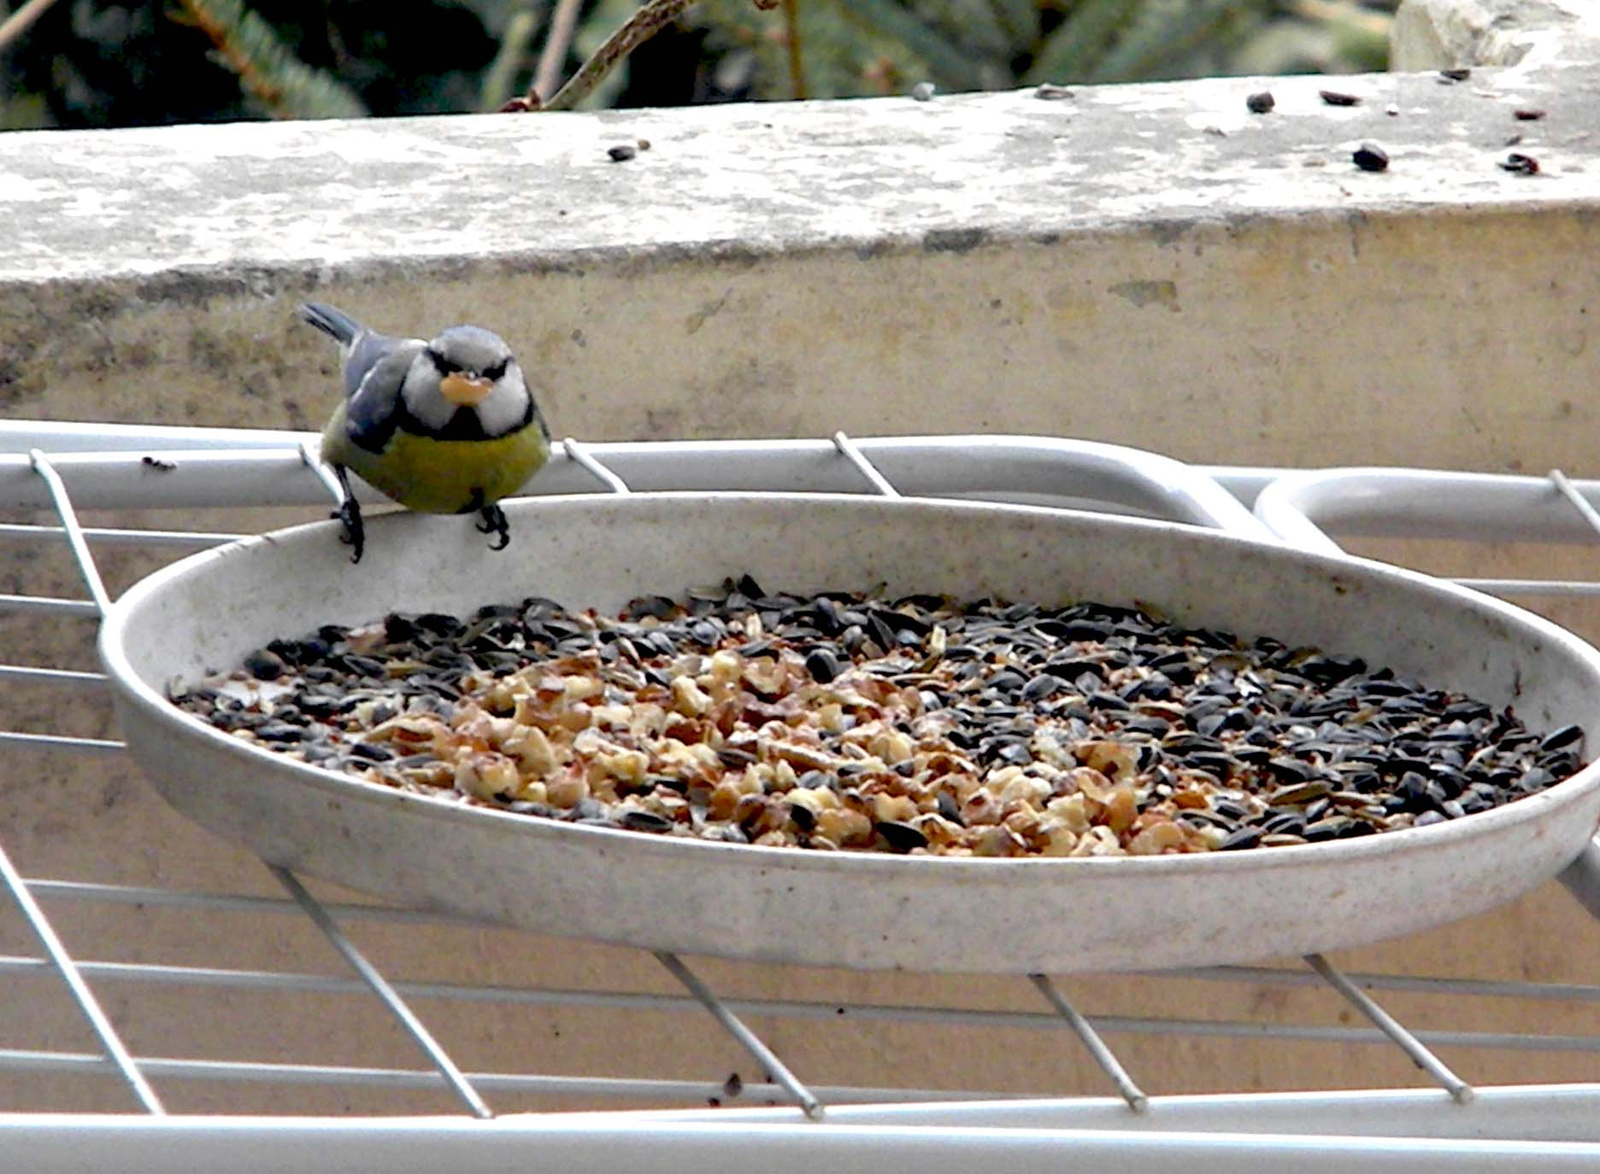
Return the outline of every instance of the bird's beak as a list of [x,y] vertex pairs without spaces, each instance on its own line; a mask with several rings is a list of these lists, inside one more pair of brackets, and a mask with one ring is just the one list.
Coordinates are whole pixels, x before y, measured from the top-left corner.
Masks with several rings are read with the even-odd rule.
[[439,384],[441,394],[452,403],[461,406],[477,406],[490,394],[494,382],[481,376],[468,376],[458,373],[453,373],[444,377]]

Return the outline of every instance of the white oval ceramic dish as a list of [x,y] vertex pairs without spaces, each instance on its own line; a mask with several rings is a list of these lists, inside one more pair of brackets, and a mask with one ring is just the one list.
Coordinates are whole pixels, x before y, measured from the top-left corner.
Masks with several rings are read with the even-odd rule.
[[400,514],[371,519],[365,561],[352,566],[331,522],[309,525],[197,555],[151,576],[124,595],[103,624],[101,650],[131,752],[176,809],[274,863],[410,905],[430,906],[544,932],[675,951],[803,964],[966,972],[1079,972],[1239,962],[1361,944],[1466,916],[1515,897],[1556,873],[1581,850],[1600,818],[1600,766],[1533,797],[1446,824],[1306,847],[1151,858],[1005,860],[891,856],[735,846],[564,824],[424,799],[282,758],[221,733],[166,701],[166,683],[237,663],[249,649],[329,623],[366,623],[392,610],[457,612],[537,594],[613,612],[640,593],[671,594],[748,571],[771,590],[872,589],[1064,602],[1146,602],[1184,622],[1319,646],[1507,706],[1538,731],[1573,722],[1600,731],[1600,653],[1552,624],[1488,597],[1380,564],[1320,557],[1177,525],[1014,507],[819,495],[669,494],[524,500],[507,505],[513,543],[495,554],[467,519]]

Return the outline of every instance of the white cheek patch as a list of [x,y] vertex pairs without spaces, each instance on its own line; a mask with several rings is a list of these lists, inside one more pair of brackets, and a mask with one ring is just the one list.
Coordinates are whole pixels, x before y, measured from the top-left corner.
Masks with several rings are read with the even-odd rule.
[[527,413],[527,401],[520,377],[513,371],[508,371],[485,400],[477,406],[476,410],[485,432],[488,436],[497,436],[509,432],[521,424]]
[[[439,389],[440,377],[431,360],[423,353],[412,362],[405,379],[402,394],[406,408],[412,417],[429,430],[444,431],[460,408],[445,397]],[[484,434],[489,437],[497,437],[512,431],[522,424],[527,414],[528,394],[519,368],[513,362],[487,397],[474,408],[466,409],[476,412]]]
[[407,409],[412,417],[430,429],[441,430],[447,425],[456,410],[456,406],[445,399],[438,389],[439,379],[431,364],[424,358],[413,364],[402,389],[402,394]]

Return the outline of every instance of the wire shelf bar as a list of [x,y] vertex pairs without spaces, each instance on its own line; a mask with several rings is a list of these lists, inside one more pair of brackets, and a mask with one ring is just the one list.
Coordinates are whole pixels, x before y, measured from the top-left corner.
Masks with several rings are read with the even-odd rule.
[[446,1167],[454,1174],[485,1174],[528,1162],[530,1153],[546,1168],[598,1174],[623,1169],[730,1171],[748,1169],[753,1161],[771,1174],[813,1174],[818,1168],[862,1174],[889,1169],[926,1171],[930,1174],[972,1170],[1050,1172],[1069,1164],[1086,1169],[1139,1170],[1147,1174],[1275,1174],[1288,1167],[1300,1174],[1339,1174],[1370,1167],[1438,1174],[1490,1169],[1507,1174],[1592,1171],[1600,1157],[1600,1144],[1516,1140],[1205,1132],[1168,1132],[897,1124],[755,1123],[733,1118],[716,1122],[607,1117],[603,1123],[576,1121],[568,1114],[464,1126],[435,1119],[377,1120],[215,1118],[151,1127],[103,1118],[89,1126],[40,1114],[1,1127],[0,1140],[23,1169],[51,1171],[101,1167],[132,1174],[153,1174],[177,1168],[223,1168],[261,1174],[299,1174],[308,1169],[380,1168],[390,1174],[428,1174]]
[[[764,1082],[743,1086],[738,1096],[730,1098],[726,1081],[598,1077],[473,1071],[462,1075],[471,1086],[491,1094],[665,1102],[710,1102],[801,1106],[794,1093],[782,1084]],[[387,1090],[452,1091],[452,1085],[438,1069],[412,1069],[251,1061],[222,1061],[168,1057],[140,1057],[140,1069],[158,1079],[258,1084],[267,1086],[312,1085]],[[816,1094],[827,1097],[830,1104],[890,1104],[1002,1099],[1003,1094],[976,1090],[928,1089],[850,1085],[817,1087]],[[110,1067],[106,1058],[94,1054],[0,1049],[0,1071],[92,1075],[105,1075]]]
[[106,685],[106,677],[102,673],[0,664],[0,680],[9,680],[24,683],[37,683],[98,688]]
[[302,440],[297,446],[297,452],[302,465],[313,474],[336,504],[342,506],[344,502],[344,491],[333,472],[320,458],[318,445],[309,440]]
[[[481,984],[420,983],[396,980],[394,989],[410,998],[432,998],[534,1005],[589,1006],[628,1010],[696,1010],[699,1005],[686,997],[648,993],[600,991],[590,988],[529,988]],[[367,989],[356,980],[306,973],[77,960],[86,977],[167,984],[313,990],[326,993],[360,993]],[[987,1012],[925,1003],[914,1010],[850,1000],[817,1001],[724,997],[722,1003],[741,1015],[830,1019],[843,1012],[857,1019],[887,1021],[910,1014],[915,1022],[955,1025],[988,1015],[1000,1016],[996,1025],[1047,1028],[1058,1026],[1051,1016],[1024,1012]],[[1471,979],[1351,972],[1344,976],[1360,988],[1449,997],[1504,998],[1600,1004],[1600,985]],[[88,899],[149,908],[200,909],[216,912],[298,914],[298,905],[270,898],[232,897],[167,890],[93,885],[26,879],[31,892],[47,899]],[[1282,987],[1319,987],[1326,984],[1317,974],[1269,967],[1222,967],[1205,969],[1182,968],[1145,975],[1152,978],[1197,980]],[[341,920],[482,927],[477,923],[429,912],[380,906],[323,903],[324,909]],[[0,973],[28,974],[48,965],[42,958],[0,954]],[[1240,1032],[1261,1030],[1256,1025],[1240,1024]],[[1124,1031],[1141,1019],[1122,1019]],[[1537,1042],[1539,1036],[1513,1037]]]
[[[1009,1011],[953,1006],[718,997],[718,1003],[732,1014],[821,1021],[851,1021],[1046,1031],[1077,1030],[1057,1012]],[[405,998],[605,1009],[609,1011],[696,1012],[705,1006],[698,998],[634,991],[610,991],[580,988],[533,988],[395,980],[390,985]],[[370,994],[363,981],[316,974],[80,960],[79,967],[83,974],[100,980],[250,990],[284,990],[325,994]],[[1381,1045],[1392,1042],[1392,1037],[1377,1029],[1239,1020],[1096,1015],[1081,1019],[1095,1033],[1246,1039],[1267,1039]],[[1600,1036],[1436,1030],[1417,1032],[1417,1038],[1431,1045],[1551,1052],[1600,1053]],[[0,974],[23,975],[40,973],[44,959],[0,954]]]
[[[152,547],[170,547],[199,550],[241,540],[248,535],[214,532],[202,532],[83,527],[82,533],[87,542],[114,545],[136,545]],[[63,527],[28,523],[0,523],[0,538],[66,540],[68,535]]]
[[[1600,1084],[1484,1086],[1469,1104],[1458,1104],[1439,1088],[1258,1093],[1244,1098],[1223,1093],[1152,1096],[1147,1113],[1133,1115],[1119,1097],[1021,1097],[973,1102],[907,1102],[892,1105],[842,1104],[830,1110],[830,1124],[926,1124],[1061,1129],[1162,1131],[1213,1130],[1222,1132],[1380,1136],[1481,1137],[1489,1135],[1526,1140],[1592,1141],[1592,1120],[1600,1108]],[[731,1113],[697,1109],[628,1114],[634,1119],[715,1122],[733,1116],[745,1121],[779,1123],[793,1118],[785,1112],[743,1106]]]
[[883,497],[898,498],[903,496],[864,455],[857,444],[842,430],[834,433],[832,439],[835,446],[861,473],[875,492]]
[[97,619],[103,614],[96,602],[50,597],[0,594],[0,611],[50,614]]
[[1034,974],[1029,977],[1037,989],[1071,1028],[1102,1070],[1111,1080],[1132,1111],[1142,1113],[1148,1110],[1149,1098],[1133,1080],[1125,1068],[1097,1032],[1091,1022],[1078,1012],[1046,975]]
[[788,1068],[710,989],[700,978],[673,953],[655,950],[654,956],[678,981],[684,985],[722,1027],[740,1043],[771,1075],[774,1080],[792,1095],[808,1118],[820,1119],[823,1113],[823,1103]]
[[[128,1084],[148,1113],[163,1112],[149,1079],[451,1091],[471,1116],[386,1120],[387,1137],[416,1128],[467,1153],[467,1137],[572,1137],[580,1164],[625,1151],[635,1132],[664,1139],[688,1162],[748,1161],[758,1144],[763,1168],[781,1169],[791,1150],[815,1168],[832,1146],[894,1144],[897,1161],[929,1148],[928,1169],[1009,1153],[1057,1169],[1064,1144],[1080,1162],[1100,1143],[1157,1171],[1167,1152],[1149,1143],[1157,1130],[1172,1154],[1241,1170],[1271,1154],[1311,1171],[1401,1155],[1445,1170],[1491,1154],[1499,1169],[1591,1168],[1600,1157],[1600,1086],[1476,1090],[1434,1055],[1439,1046],[1600,1055],[1600,1036],[1469,1030],[1409,1031],[1366,991],[1600,1003],[1600,985],[1341,972],[1315,954],[1304,971],[1265,967],[1216,967],[1167,972],[1158,978],[1333,989],[1375,1026],[1083,1014],[1046,975],[1029,976],[1048,1011],[719,996],[674,954],[655,954],[688,994],[394,980],[380,973],[341,930],[343,920],[479,928],[466,918],[387,906],[317,901],[291,872],[270,868],[288,897],[199,892],[22,876],[0,851],[0,872],[44,947],[44,956],[0,955],[0,976],[59,975],[100,1038],[105,1053],[0,1048],[0,1072],[112,1074]],[[1143,514],[1339,553],[1315,516],[1361,534],[1593,540],[1600,531],[1600,482],[1425,473],[1409,470],[1206,470],[1116,446],[1028,437],[853,438],[841,431],[819,440],[598,444],[561,440],[536,488],[542,493],[768,490],[982,498]],[[0,523],[0,541],[68,543],[90,600],[0,594],[0,610],[56,619],[95,618],[109,603],[92,546],[203,549],[241,536],[197,530],[84,527],[78,511],[118,507],[323,506],[341,493],[309,433],[0,422],[0,504],[54,510],[61,524]],[[742,1019],[750,1016],[1073,1032],[1116,1088],[1119,1097],[1000,1099],[998,1092],[803,1084]],[[709,1012],[771,1077],[730,1098],[722,1081],[465,1071],[430,1034],[409,1004],[419,998],[528,1007],[590,1007],[612,1012]],[[88,982],[379,998],[429,1060],[431,1070],[132,1055],[94,1001]],[[1104,1040],[1115,1034],[1397,1046],[1445,1090],[1198,1097],[1148,1097]],[[355,977],[276,970],[71,959],[39,906],[42,900],[308,917],[353,969]],[[483,1094],[572,1096],[621,1102],[775,1104],[776,1110],[617,1112],[493,1119]],[[0,749],[116,755],[117,740],[4,730]],[[98,690],[102,674],[0,663],[0,682]],[[1464,583],[1505,594],[1581,596],[1600,593],[1600,583],[1472,578]],[[1600,918],[1600,845],[1563,879]],[[0,1112],[0,1142],[21,1137],[47,1147],[61,1140],[44,1120]],[[204,1119],[185,1118],[177,1137],[226,1154]],[[319,1120],[300,1118],[259,1127],[277,1140]],[[1199,1120],[1252,1134],[1180,1134]],[[367,1157],[378,1134],[337,1134]],[[139,1120],[101,1113],[76,1119],[93,1127]],[[1474,523],[1439,520],[1465,501]],[[1417,1136],[1354,1137],[1380,1125]],[[327,1169],[336,1158],[327,1150],[299,1169]],[[1371,1109],[1365,1121],[1340,1114],[1352,1104]],[[1449,1139],[1431,1150],[1415,1148],[1428,1135]]]
[[269,864],[268,869],[345,960],[384,1004],[405,1031],[426,1054],[449,1087],[477,1118],[488,1118],[494,1115],[474,1087],[392,986],[352,943],[329,914],[288,870]]
[[0,846],[0,876],[48,956],[51,965],[67,988],[81,1013],[105,1050],[105,1056],[127,1084],[140,1105],[149,1113],[159,1115],[165,1111],[161,1101],[137,1065],[53,927],[34,898],[5,850]]
[[47,486],[52,503],[59,517],[73,555],[98,614],[102,615],[110,608],[110,599],[90,551],[63,481],[45,454],[36,448],[27,453],[30,465]]
[[626,482],[594,456],[587,446],[582,444],[574,438],[568,437],[562,441],[562,447],[568,457],[574,461],[599,482],[607,492],[624,496],[632,492]]
[[1489,594],[1505,597],[1553,597],[1579,598],[1600,596],[1600,584],[1582,581],[1509,579],[1461,577],[1452,579],[1456,584]]
[[[1268,538],[1271,531],[1224,488],[1195,468],[1148,452],[1102,443],[1015,436],[974,436],[952,443],[948,437],[860,438],[852,443],[903,494],[1014,500],[1066,501]],[[155,474],[130,454],[149,451],[123,432],[109,426],[101,450],[56,449],[52,424],[0,420],[0,499],[19,507],[48,506],[51,500],[35,486],[25,452],[32,446],[52,453],[51,461],[80,510],[117,508],[137,500],[144,508],[173,508],[201,502],[213,506],[321,505],[329,496],[326,485],[297,476],[318,449],[314,434],[277,433],[275,444],[208,448],[209,429],[171,429],[165,433],[189,447],[171,450],[173,470]],[[580,449],[636,492],[689,491],[862,492],[862,473],[832,440],[585,443]],[[597,476],[562,444],[556,447],[534,486],[544,495],[594,492]],[[376,492],[357,485],[358,499],[382,503]],[[67,439],[86,444],[84,433],[74,432]]]
[[114,740],[6,731],[0,733],[0,745],[8,745],[23,749],[51,749],[90,754],[116,754],[125,749],[124,743]]
[[1304,959],[1313,970],[1394,1042],[1408,1057],[1446,1090],[1457,1103],[1467,1103],[1472,1099],[1473,1089],[1433,1054],[1421,1040],[1402,1025],[1319,954],[1310,954]]

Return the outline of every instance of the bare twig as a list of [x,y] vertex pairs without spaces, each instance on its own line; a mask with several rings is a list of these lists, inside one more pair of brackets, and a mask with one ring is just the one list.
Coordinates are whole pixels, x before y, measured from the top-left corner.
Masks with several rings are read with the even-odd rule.
[[792,96],[796,100],[804,100],[807,95],[802,56],[801,39],[798,15],[798,0],[783,0],[783,10],[786,34],[786,44]]
[[557,90],[567,52],[575,32],[582,0],[558,0],[547,37],[537,66],[530,97],[547,98]]
[[4,51],[12,42],[21,37],[34,22],[53,4],[56,0],[28,0],[23,5],[0,24],[0,52]]
[[570,109],[588,95],[611,70],[641,44],[693,4],[696,0],[650,0],[605,41],[570,80],[542,107],[546,110]]

